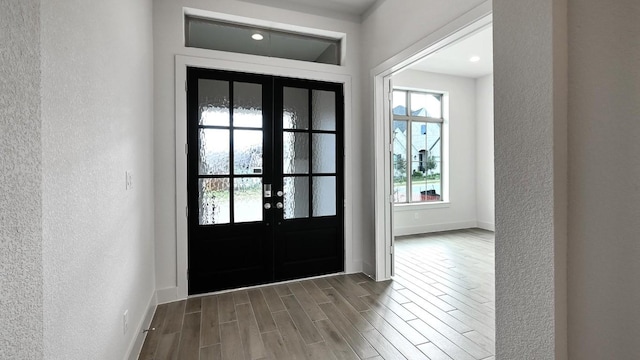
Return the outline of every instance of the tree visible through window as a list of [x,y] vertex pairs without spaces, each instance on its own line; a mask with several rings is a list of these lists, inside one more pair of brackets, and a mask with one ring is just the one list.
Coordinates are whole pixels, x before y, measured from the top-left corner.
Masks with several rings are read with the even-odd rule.
[[443,113],[443,95],[437,93],[401,90],[393,90],[393,149],[394,203],[406,203],[442,201],[442,135]]

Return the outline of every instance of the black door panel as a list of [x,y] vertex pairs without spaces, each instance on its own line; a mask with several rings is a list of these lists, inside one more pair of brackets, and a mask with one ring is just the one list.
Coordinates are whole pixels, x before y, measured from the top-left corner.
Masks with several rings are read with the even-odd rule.
[[336,84],[194,68],[188,68],[188,121],[189,293],[193,294],[344,271],[343,206],[343,100],[342,85]]

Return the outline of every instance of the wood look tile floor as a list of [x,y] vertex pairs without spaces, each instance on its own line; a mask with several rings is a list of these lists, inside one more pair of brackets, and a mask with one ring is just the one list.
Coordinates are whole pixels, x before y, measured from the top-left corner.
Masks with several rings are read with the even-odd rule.
[[459,359],[463,360],[494,359],[494,325],[495,313],[494,290],[494,234],[483,230],[464,230],[403,237],[396,240],[395,273],[393,281],[375,282],[363,274],[340,275],[193,298],[158,306],[151,325],[157,329],[147,334],[139,359],[217,360],[252,359]]

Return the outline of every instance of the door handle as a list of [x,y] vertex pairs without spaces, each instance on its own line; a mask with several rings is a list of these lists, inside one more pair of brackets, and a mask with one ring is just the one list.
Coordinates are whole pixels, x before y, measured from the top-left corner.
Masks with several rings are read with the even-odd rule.
[[284,195],[283,191],[277,191],[276,195],[279,197],[282,197]]
[[271,209],[271,203],[265,203],[264,205],[264,209],[268,210]]
[[279,209],[283,209],[283,207],[284,207],[282,202],[277,202],[276,204],[276,208]]

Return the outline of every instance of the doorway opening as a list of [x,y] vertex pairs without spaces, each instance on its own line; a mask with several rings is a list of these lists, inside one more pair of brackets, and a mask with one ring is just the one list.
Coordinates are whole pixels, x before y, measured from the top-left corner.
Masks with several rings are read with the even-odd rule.
[[[380,280],[390,279],[393,273],[394,201],[394,160],[393,117],[394,77],[400,77],[423,59],[427,59],[464,40],[491,27],[492,17],[490,6],[482,6],[457,19],[373,69],[374,95],[374,154],[375,232],[375,279]],[[408,164],[410,158],[405,160],[409,169],[416,167],[422,185],[407,191],[415,193],[418,200],[439,200],[424,204],[409,204],[403,208],[411,211],[425,207],[433,209],[450,208],[458,203],[459,195],[450,193],[453,180],[450,170],[450,161],[460,162],[452,156],[463,151],[476,152],[474,136],[466,142],[467,150],[463,147],[454,149],[450,145],[450,94],[444,87],[432,86],[428,82],[423,85],[409,85],[410,90],[419,90],[442,95],[441,150],[440,179],[428,179],[427,174],[434,178],[435,174],[419,171],[424,162],[420,161],[420,148],[416,152],[416,161],[412,164]],[[466,223],[468,227],[481,225],[490,229],[492,219],[479,225],[475,216],[477,210],[473,207],[471,216],[459,223]],[[424,228],[422,232],[456,229],[454,227],[447,228],[446,219],[438,225]],[[440,194],[428,192],[428,188],[433,180],[440,182]],[[413,213],[411,221],[420,220],[420,214]],[[421,133],[422,123],[415,132],[420,135],[426,135]],[[485,160],[493,160],[493,156],[485,156]],[[408,186],[399,180],[398,186]],[[413,156],[409,149],[406,156]],[[476,168],[475,163],[467,167]],[[465,105],[475,108],[475,104]],[[461,130],[469,132],[470,128]],[[413,172],[407,172],[410,177]],[[475,172],[470,176],[475,178]],[[457,153],[451,154],[452,149]],[[475,118],[475,113],[470,116]],[[424,190],[426,196],[422,196]]]
[[394,237],[479,227],[492,232],[494,228],[493,99],[492,26],[489,24],[459,40],[436,51],[392,74],[388,78],[391,95],[389,119],[392,157],[390,161],[392,182],[392,229]]
[[417,306],[416,311],[427,308],[425,326],[449,331],[461,341],[453,341],[457,347],[476,358],[490,357],[495,353],[494,197],[492,19],[490,9],[485,8],[475,13],[465,15],[374,69],[375,92],[376,204],[375,210],[376,230],[375,248],[377,280],[393,279],[402,295]]

